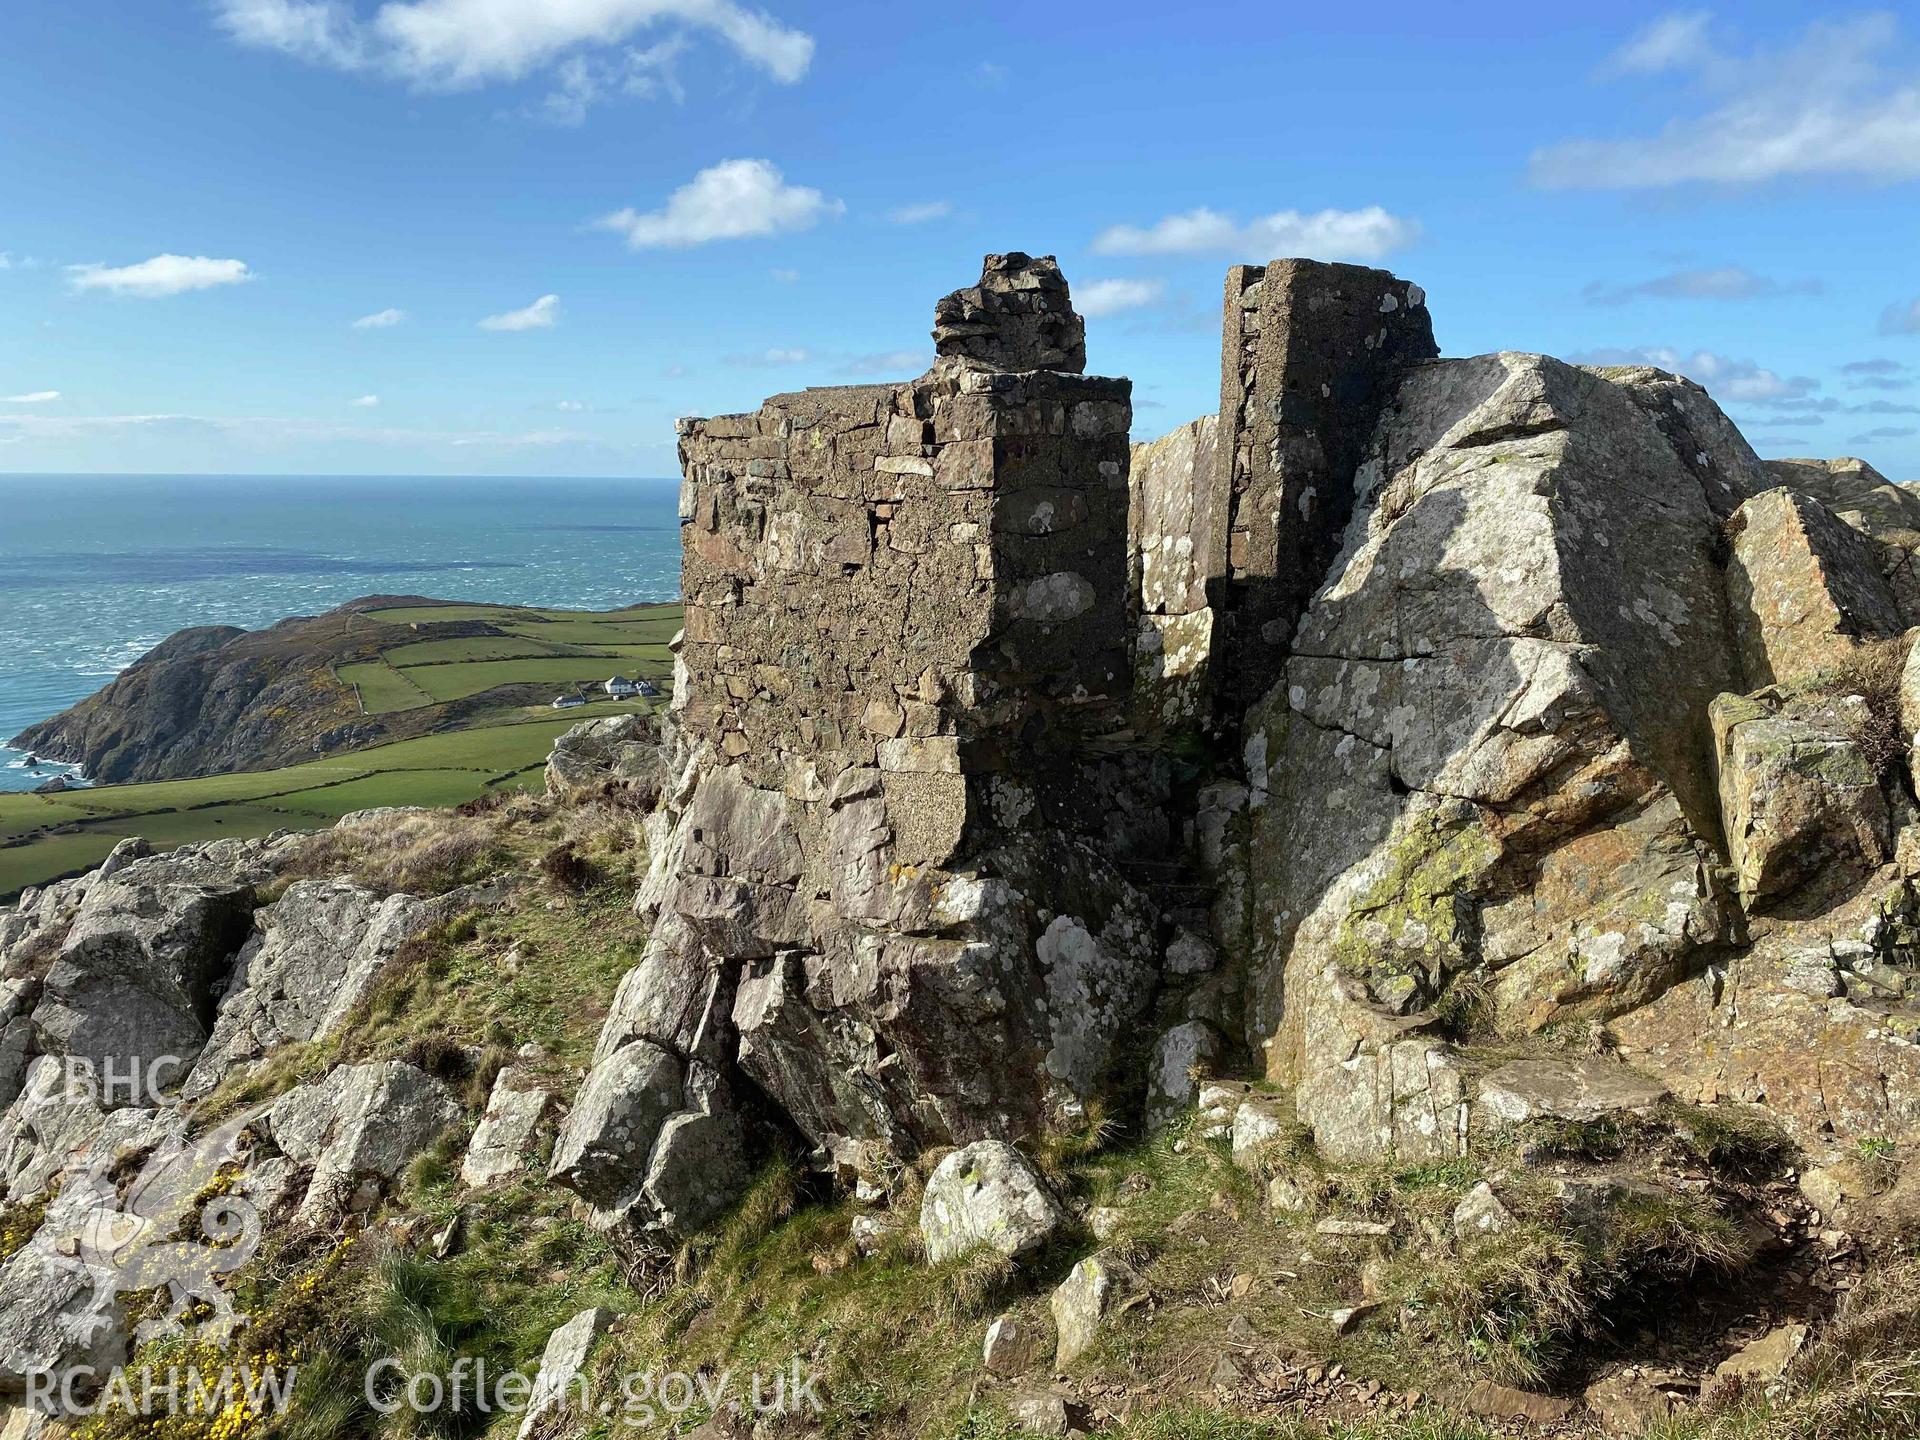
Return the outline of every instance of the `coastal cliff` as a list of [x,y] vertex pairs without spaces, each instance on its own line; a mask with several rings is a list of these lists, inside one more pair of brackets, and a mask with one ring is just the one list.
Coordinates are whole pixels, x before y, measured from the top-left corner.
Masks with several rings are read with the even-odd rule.
[[[270,769],[469,724],[505,707],[546,705],[563,685],[539,676],[550,659],[575,662],[578,682],[649,667],[628,648],[549,643],[510,632],[485,616],[529,617],[525,630],[559,629],[539,612],[502,607],[462,607],[422,597],[368,595],[315,617],[293,617],[257,631],[205,626],[178,632],[130,666],[99,692],[17,736],[14,746],[79,767],[96,784],[145,782]],[[441,700],[384,660],[397,647],[436,657],[435,665],[496,666],[468,686],[443,687]],[[384,693],[365,695],[357,676],[382,683]],[[526,678],[499,656],[531,661]],[[598,617],[592,612],[578,612],[581,624]],[[406,617],[389,624],[382,615]]]

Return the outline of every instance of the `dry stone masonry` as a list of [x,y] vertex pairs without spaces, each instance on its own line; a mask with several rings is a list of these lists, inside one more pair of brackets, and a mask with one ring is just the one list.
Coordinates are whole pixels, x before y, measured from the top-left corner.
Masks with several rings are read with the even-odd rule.
[[1153,997],[1161,958],[1155,914],[1119,864],[1165,841],[1162,767],[1132,739],[1127,537],[1130,383],[1084,375],[1083,328],[1052,259],[989,256],[980,285],[939,302],[934,368],[913,382],[776,395],[753,414],[682,422],[685,626],[674,703],[676,761],[641,908],[660,916],[642,1009],[664,994],[689,997],[645,1040],[684,1064],[702,1106],[724,1108],[742,1080],[841,1169],[865,1176],[928,1145],[1034,1133],[1077,1113],[1106,1081],[1120,1038]]

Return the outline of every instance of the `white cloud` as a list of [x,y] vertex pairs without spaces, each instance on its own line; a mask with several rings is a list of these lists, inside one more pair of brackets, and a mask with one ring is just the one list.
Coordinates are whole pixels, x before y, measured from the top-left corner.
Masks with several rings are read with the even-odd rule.
[[687,47],[684,37],[675,36],[645,49],[632,49],[608,59],[584,54],[571,55],[557,64],[553,70],[554,88],[525,112],[532,118],[563,127],[583,125],[592,106],[613,95],[648,99],[664,96],[681,103],[686,97],[674,66]]
[[1692,73],[1704,108],[1672,119],[1651,135],[1627,139],[1576,139],[1541,148],[1531,158],[1533,181],[1550,188],[1653,188],[1695,184],[1754,184],[1789,177],[1836,176],[1885,183],[1920,178],[1920,79],[1892,57],[1899,43],[1898,22],[1889,14],[1871,14],[1848,20],[1815,22],[1786,49],[1733,54],[1718,52],[1706,38],[1704,23],[1689,29],[1689,17],[1671,17],[1616,57],[1616,68],[1676,71]]
[[561,412],[578,413],[583,412],[588,408],[581,402],[570,400],[563,400],[558,402],[555,408]]
[[779,169],[765,159],[726,160],[698,173],[694,179],[673,192],[662,209],[642,214],[629,207],[596,221],[596,227],[621,233],[631,248],[686,248],[721,240],[761,237],[810,229],[826,216],[844,214],[844,203],[826,198],[818,189],[788,185]]
[[359,408],[376,408],[382,403],[378,394],[366,394],[351,400],[350,405]]
[[1905,335],[1920,334],[1920,297],[1908,302],[1897,302],[1887,307],[1880,316],[1878,330],[1881,335]]
[[900,225],[918,225],[950,217],[954,208],[950,202],[942,200],[905,205],[890,212],[887,217],[890,222]]
[[800,273],[797,269],[787,268],[774,268],[769,272],[772,279],[783,284],[793,284],[798,282],[800,278]]
[[1072,297],[1075,308],[1084,316],[1091,318],[1106,316],[1154,304],[1164,296],[1165,283],[1156,279],[1100,279],[1085,284],[1074,290]]
[[560,317],[561,309],[559,296],[548,293],[524,308],[486,317],[477,323],[481,329],[499,332],[516,332],[554,328]]
[[1169,216],[1146,228],[1118,224],[1100,233],[1091,245],[1095,253],[1116,255],[1237,254],[1252,257],[1308,256],[1336,260],[1375,260],[1412,243],[1421,232],[1417,222],[1393,215],[1378,205],[1352,211],[1328,209],[1310,214],[1289,210],[1239,223],[1232,216],[1206,208]]
[[[353,0],[214,0],[218,22],[237,42],[341,70],[372,72],[428,89],[453,90],[514,81],[624,44],[643,31],[662,26],[706,33],[727,45],[738,57],[781,84],[797,83],[808,72],[816,44],[810,35],[732,0],[388,0],[366,15]],[[632,71],[633,56],[643,57],[639,73],[651,74],[644,49],[604,61],[600,69],[560,77],[560,94],[585,105]]]
[[1674,12],[1657,18],[1628,43],[1611,56],[1603,68],[1603,73],[1653,75],[1700,64],[1711,58],[1714,53],[1708,33],[1712,18],[1709,11]]
[[1809,377],[1784,377],[1749,360],[1734,359],[1701,349],[1687,355],[1669,346],[1602,349],[1572,357],[1576,363],[1599,365],[1648,365],[1685,376],[1703,385],[1723,404],[1742,404],[1778,408],[1817,407],[1827,403],[1814,397],[1820,383]]
[[42,390],[3,397],[6,404],[35,405],[51,403],[61,399],[61,392],[56,390]]
[[1840,372],[1849,388],[1885,391],[1904,391],[1914,388],[1915,378],[1905,363],[1886,358],[1876,358],[1846,363],[1840,366]]
[[4,271],[13,268],[14,264],[13,258],[10,252],[0,251],[0,271]]
[[353,322],[351,328],[358,330],[393,328],[406,322],[410,318],[407,311],[396,308],[388,308],[361,317]]
[[101,291],[144,298],[162,298],[192,291],[246,282],[255,276],[241,260],[163,254],[138,263],[117,267],[95,264],[69,265],[67,269],[70,285],[78,291]]
[[1817,280],[1807,279],[1783,282],[1735,265],[1684,270],[1627,285],[1609,285],[1597,281],[1584,288],[1582,295],[1590,304],[1617,305],[1645,298],[1668,299],[1704,299],[1730,301],[1768,299],[1791,295],[1812,295],[1821,293],[1824,287]]

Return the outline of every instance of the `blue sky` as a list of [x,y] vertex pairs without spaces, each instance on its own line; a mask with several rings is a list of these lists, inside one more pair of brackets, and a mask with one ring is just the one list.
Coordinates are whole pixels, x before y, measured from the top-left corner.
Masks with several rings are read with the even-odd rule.
[[1215,407],[1219,294],[1226,265],[1299,253],[1385,265],[1425,286],[1448,354],[1527,348],[1585,360],[1645,356],[1706,382],[1765,454],[1861,454],[1897,478],[1920,477],[1920,17],[1764,2],[1713,11],[1524,5],[914,4],[629,0],[71,0],[10,6],[0,29],[0,471],[672,474],[674,416],[745,409],[776,390],[918,373],[936,296],[974,279],[985,250],[1055,252],[1089,314],[1090,369],[1133,376],[1143,439]]

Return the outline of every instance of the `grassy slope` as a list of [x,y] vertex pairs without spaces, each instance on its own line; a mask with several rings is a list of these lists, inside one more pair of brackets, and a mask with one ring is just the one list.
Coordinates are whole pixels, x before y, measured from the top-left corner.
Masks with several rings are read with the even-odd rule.
[[417,738],[284,769],[141,785],[101,787],[50,797],[21,794],[0,795],[0,901],[22,889],[92,867],[126,836],[142,835],[160,848],[195,841],[317,827],[349,811],[383,805],[454,805],[496,788],[538,787],[540,771],[555,736],[584,718],[644,709],[642,705],[604,703],[555,717],[543,711],[513,722]]
[[[672,666],[666,645],[683,620],[678,605],[637,607],[608,613],[468,605],[410,606],[365,612],[368,618],[382,623],[394,636],[376,661],[340,667],[339,678],[355,686],[362,705],[369,714],[390,714],[479,695],[506,686],[536,684],[562,690],[599,684],[615,673],[640,674],[663,684]],[[421,640],[407,627],[448,620],[481,621],[504,633],[497,635]]]
[[[872,1258],[856,1258],[849,1233],[858,1204],[808,1185],[795,1163],[773,1160],[736,1213],[659,1266],[625,1266],[529,1158],[525,1173],[477,1192],[457,1183],[458,1160],[498,1064],[531,1042],[540,1083],[571,1096],[619,978],[642,954],[647,933],[629,903],[644,862],[635,815],[609,796],[570,804],[519,796],[474,817],[444,817],[411,836],[375,827],[324,836],[306,869],[429,894],[494,869],[535,877],[552,846],[578,845],[592,877],[575,893],[533,879],[503,910],[460,917],[418,944],[334,1036],[285,1049],[201,1102],[204,1124],[322,1074],[334,1064],[404,1057],[438,1072],[464,1100],[468,1115],[412,1167],[401,1190],[413,1220],[349,1236],[282,1236],[237,1282],[239,1361],[294,1354],[302,1367],[292,1413],[280,1427],[182,1423],[163,1430],[111,1417],[86,1431],[87,1440],[510,1440],[519,1416],[448,1408],[423,1416],[373,1414],[361,1389],[369,1361],[399,1355],[410,1371],[450,1376],[457,1357],[482,1357],[494,1372],[533,1368],[551,1329],[589,1304],[621,1315],[591,1361],[601,1396],[643,1371],[781,1369],[798,1353],[826,1372],[829,1410],[816,1428],[767,1431],[827,1440],[1015,1440],[1007,1384],[981,1375],[978,1349],[989,1318],[1003,1309],[1042,1318],[1050,1289],[1096,1242],[1080,1228],[1015,1266],[990,1255],[926,1265],[909,1231]],[[1469,1380],[1496,1373],[1483,1322],[1536,1325],[1590,1285],[1568,1269],[1590,1258],[1619,1271],[1687,1217],[1630,1213],[1624,1226],[1586,1238],[1547,1230],[1539,1179],[1505,1146],[1443,1165],[1329,1171],[1302,1141],[1272,1157],[1311,1199],[1299,1215],[1274,1215],[1220,1142],[1176,1134],[1119,1145],[1099,1125],[1081,1142],[1052,1145],[1037,1157],[1066,1195],[1124,1208],[1113,1244],[1142,1275],[1154,1300],[1115,1317],[1097,1348],[1070,1367],[1080,1391],[1129,1416],[1095,1415],[1092,1440],[1492,1440],[1524,1429],[1485,1426],[1432,1399],[1403,1414],[1334,1399],[1297,1415],[1221,1401],[1209,1379],[1231,1322],[1242,1322],[1240,1347],[1452,1396]],[[1656,1440],[1901,1440],[1920,1424],[1920,1327],[1910,1303],[1915,1271],[1897,1264],[1862,1285],[1859,1305],[1812,1348],[1785,1386],[1684,1415]],[[1501,1170],[1521,1226],[1500,1244],[1458,1248],[1439,1237],[1452,1206],[1486,1170]],[[1727,1140],[1687,1106],[1620,1143],[1724,1153]],[[682,1431],[699,1410],[671,1426],[636,1424],[632,1416],[571,1415],[539,1432],[556,1440],[613,1440]],[[1315,1220],[1328,1214],[1393,1221],[1393,1240],[1343,1243],[1316,1234]],[[1370,1276],[1386,1304],[1345,1336],[1331,1335],[1325,1310],[1353,1297]],[[427,1240],[458,1219],[451,1255],[432,1261]],[[138,1355],[135,1366],[187,1359],[161,1342]],[[907,1174],[894,1210],[914,1216],[916,1180]],[[1684,1228],[1711,1239],[1714,1217],[1700,1212]]]
[[354,687],[362,708],[371,714],[385,714],[417,708],[432,703],[434,698],[383,659],[339,666],[335,672],[340,680]]

